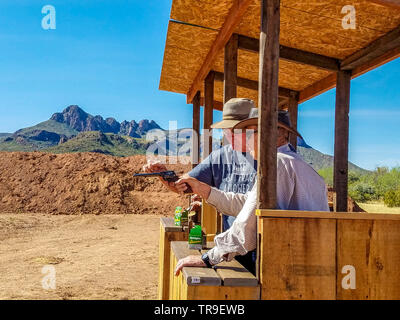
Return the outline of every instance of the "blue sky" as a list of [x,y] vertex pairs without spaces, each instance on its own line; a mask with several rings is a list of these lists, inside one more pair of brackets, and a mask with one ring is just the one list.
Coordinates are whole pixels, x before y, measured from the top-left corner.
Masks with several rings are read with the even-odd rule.
[[[0,58],[0,132],[10,132],[48,119],[53,113],[61,111],[68,105],[77,104],[89,113],[124,120],[152,119],[167,129],[169,120],[178,120],[178,127],[191,127],[192,108],[186,104],[186,96],[158,90],[168,21],[170,12],[171,0],[62,0],[1,0],[0,5],[0,39],[1,43]],[[352,81],[350,124],[350,160],[363,168],[372,169],[377,165],[400,166],[400,58]],[[299,106],[299,129],[308,144],[325,153],[333,154],[335,90],[330,91]],[[57,30],[45,30],[41,29],[42,7],[49,4],[56,8]],[[221,112],[214,112],[215,122],[221,118]]]

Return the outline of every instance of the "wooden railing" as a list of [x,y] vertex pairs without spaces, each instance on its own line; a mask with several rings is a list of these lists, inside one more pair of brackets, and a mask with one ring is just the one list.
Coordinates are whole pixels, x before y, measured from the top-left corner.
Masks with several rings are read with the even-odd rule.
[[260,239],[260,269],[261,299],[400,299],[400,230],[400,215],[390,214],[311,212],[268,210],[257,210]]

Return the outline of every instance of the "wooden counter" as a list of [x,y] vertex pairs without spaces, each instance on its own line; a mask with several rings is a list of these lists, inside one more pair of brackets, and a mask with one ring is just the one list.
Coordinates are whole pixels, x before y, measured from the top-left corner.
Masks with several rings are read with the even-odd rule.
[[178,277],[174,275],[174,270],[179,259],[183,258],[189,255],[202,255],[199,250],[189,250],[187,242],[174,242],[171,243],[170,272],[170,287],[169,296],[171,300],[258,300],[260,296],[260,288],[257,279],[240,264],[235,260],[228,262],[224,262],[213,268],[207,268],[185,267]]

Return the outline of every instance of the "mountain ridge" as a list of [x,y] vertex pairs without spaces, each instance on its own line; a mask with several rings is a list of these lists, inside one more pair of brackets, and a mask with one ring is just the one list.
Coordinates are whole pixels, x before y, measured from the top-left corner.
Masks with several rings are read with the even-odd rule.
[[163,130],[155,121],[144,119],[137,123],[135,120],[129,122],[125,120],[120,123],[115,119],[111,117],[104,119],[99,115],[93,116],[87,113],[77,105],[70,105],[60,113],[54,113],[50,119],[67,125],[78,132],[91,131],[100,131],[104,133],[109,133],[120,134],[138,138],[141,137],[149,131],[155,129]]
[[[105,119],[99,115],[94,116],[86,112],[77,105],[70,105],[61,112],[54,113],[49,119],[34,126],[20,129],[13,133],[0,133],[0,151],[41,151],[55,153],[94,152],[123,157],[138,154],[145,154],[147,149],[151,144],[144,139],[148,132],[155,129],[165,131],[155,121],[145,119],[138,122],[134,120],[119,122],[111,117]],[[304,160],[312,165],[316,171],[324,168],[333,167],[333,156],[324,154],[312,148],[303,139],[298,139],[298,152],[303,156]],[[157,142],[159,152],[167,152],[181,147],[182,141],[170,141],[168,135],[162,140]],[[349,162],[349,170],[363,173],[368,171]],[[186,129],[178,129],[178,133],[183,133]]]

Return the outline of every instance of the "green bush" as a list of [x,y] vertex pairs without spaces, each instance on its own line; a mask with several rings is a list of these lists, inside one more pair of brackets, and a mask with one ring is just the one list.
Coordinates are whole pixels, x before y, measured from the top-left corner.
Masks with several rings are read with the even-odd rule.
[[[376,201],[385,201],[385,204],[389,206],[400,206],[397,201],[400,199],[400,167],[390,169],[386,167],[378,167],[373,171],[361,173],[350,171],[348,175],[348,182],[349,194],[354,200],[359,202]],[[324,178],[325,182],[328,186],[333,186],[333,168],[325,168],[318,171],[319,174]]]
[[385,197],[386,193],[392,190],[399,190],[400,188],[400,168],[394,168],[389,171],[388,169],[386,172],[381,168],[377,168],[376,172],[375,173],[375,184],[377,188],[377,192],[381,198]]
[[354,199],[355,201],[364,202],[370,201],[376,199],[376,191],[373,185],[363,182],[359,182],[349,186],[349,193],[350,197]]
[[361,174],[353,171],[350,171],[348,174],[348,181],[349,185],[352,184],[353,184],[360,181],[362,176]]
[[384,202],[386,206],[391,207],[400,207],[400,189],[396,190],[398,191],[391,190],[387,191],[384,196]]

